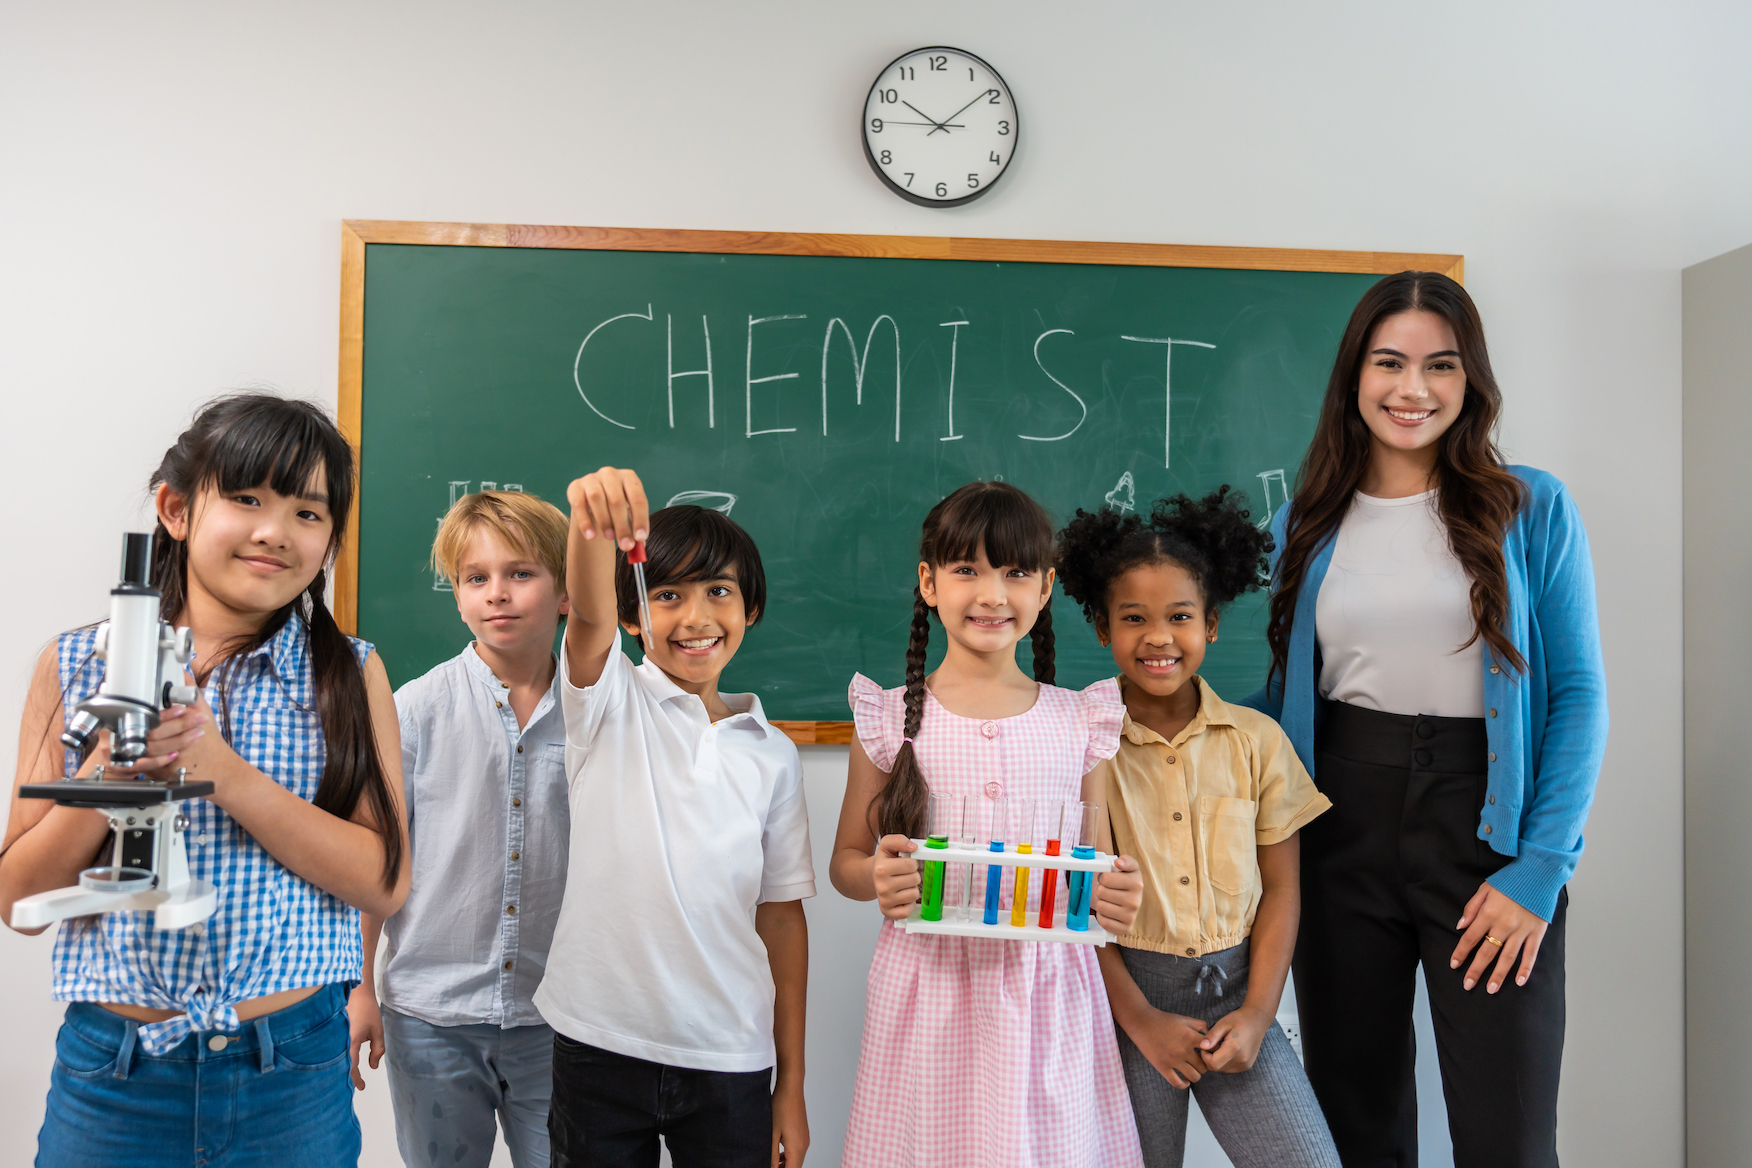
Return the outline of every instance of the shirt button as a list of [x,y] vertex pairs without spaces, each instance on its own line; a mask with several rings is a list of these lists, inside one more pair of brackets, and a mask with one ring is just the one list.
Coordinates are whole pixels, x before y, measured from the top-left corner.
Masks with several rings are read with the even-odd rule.
[[1166,760],[1168,764],[1173,765],[1178,761],[1174,755],[1169,755]]
[[1192,947],[1187,947],[1185,952],[1188,957],[1196,956],[1196,949]]
[[988,798],[996,799],[1002,795],[1003,791],[1002,784],[995,781],[986,783],[984,788],[984,792]]
[[1490,752],[1488,756],[1489,761],[1493,762],[1497,760],[1497,756],[1495,752]]
[[993,721],[986,721],[981,724],[980,731],[982,735],[988,739],[995,738],[998,733],[998,725]]
[[516,851],[510,852],[510,859],[517,862],[520,858],[520,852]]
[[1494,718],[1498,716],[1498,712],[1496,708],[1491,708],[1489,711],[1489,716]]
[[1189,877],[1183,875],[1179,879],[1179,883],[1183,885],[1188,885],[1190,882]]
[[495,702],[496,708],[503,709],[503,702]]
[[1485,834],[1492,834],[1493,829],[1491,825],[1487,824],[1483,826]]
[[1500,674],[1500,668],[1494,665],[1490,667],[1490,673],[1495,674]]
[[223,1034],[215,1034],[209,1039],[207,1044],[210,1050],[216,1052],[221,1052],[228,1046],[229,1040],[227,1036]]
[[1496,800],[1494,795],[1488,795],[1487,798],[1487,802],[1492,805],[1496,804]]
[[503,968],[508,971],[512,969],[514,964],[513,960],[506,960],[503,964]]
[[1177,822],[1182,820],[1183,816],[1182,813],[1177,811],[1173,813],[1173,820]]
[[515,807],[521,807],[521,801],[520,797],[514,797],[512,800],[512,805]]
[[522,744],[517,745],[517,753],[524,753],[524,748]]
[[508,904],[506,910],[507,914],[514,915],[516,912],[516,908],[515,904]]

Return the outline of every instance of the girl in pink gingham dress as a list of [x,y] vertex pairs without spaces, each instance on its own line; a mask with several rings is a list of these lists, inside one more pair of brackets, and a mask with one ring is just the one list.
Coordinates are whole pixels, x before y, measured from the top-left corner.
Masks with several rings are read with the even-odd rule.
[[[919,819],[928,793],[967,797],[974,822],[985,824],[996,797],[1034,800],[1042,807],[1082,799],[1084,774],[1117,751],[1124,706],[1112,679],[1078,692],[1030,681],[1015,664],[1014,646],[1023,634],[1033,634],[1036,678],[1052,677],[1050,520],[1025,494],[1002,483],[974,483],[949,496],[927,518],[906,687],[886,691],[860,673],[850,686],[857,737],[833,863],[835,887],[859,899],[879,898],[885,917],[904,919],[918,901],[919,881],[909,839],[924,835]],[[863,1041],[843,1160],[845,1168],[1133,1168],[1142,1162],[1108,1001],[1092,946],[906,933],[885,919],[870,970]],[[1095,888],[1092,910],[1110,931],[1128,929],[1140,896],[1135,870],[1105,875]],[[927,683],[922,668],[931,610],[936,608],[950,636],[949,654]],[[951,864],[945,902],[955,903],[961,883]],[[1014,873],[1005,872],[1006,905]]]

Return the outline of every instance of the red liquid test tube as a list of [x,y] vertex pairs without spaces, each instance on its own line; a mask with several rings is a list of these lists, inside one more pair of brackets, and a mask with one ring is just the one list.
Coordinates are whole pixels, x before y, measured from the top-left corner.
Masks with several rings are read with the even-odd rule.
[[[1043,929],[1053,929],[1056,892],[1061,877],[1058,869],[1045,869],[1042,874],[1039,925]],[[1043,826],[1047,834],[1045,853],[1050,856],[1060,856],[1064,825],[1065,805],[1061,804],[1055,809],[1049,805],[1042,809]]]

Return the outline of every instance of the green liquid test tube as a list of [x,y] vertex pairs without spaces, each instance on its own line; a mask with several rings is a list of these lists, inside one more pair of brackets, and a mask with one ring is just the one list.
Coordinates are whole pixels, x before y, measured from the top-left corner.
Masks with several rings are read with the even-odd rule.
[[[942,918],[945,862],[923,860],[921,875],[921,920],[940,922]],[[943,849],[947,847],[954,797],[934,794],[930,798],[928,832],[926,842],[927,849]]]

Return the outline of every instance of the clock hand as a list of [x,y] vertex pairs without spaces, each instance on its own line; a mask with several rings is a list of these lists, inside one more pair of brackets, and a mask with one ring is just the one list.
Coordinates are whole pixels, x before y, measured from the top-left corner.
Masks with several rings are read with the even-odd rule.
[[[987,97],[995,91],[988,89],[979,94],[965,105],[950,115],[951,119],[963,112],[974,104]],[[935,123],[936,128],[929,133],[935,133],[937,129],[947,129],[950,121],[946,119],[943,123]],[[929,116],[921,113],[921,116]]]
[[[903,100],[902,103],[912,110],[920,116],[926,118],[931,125],[937,128],[943,128],[944,123],[940,123],[933,119],[927,114],[920,110],[909,102]],[[958,115],[961,111],[957,111]],[[963,107],[964,109],[968,107]]]
[[[924,122],[901,121],[897,121],[890,119],[884,119],[884,125],[906,125],[923,126],[927,125],[938,126],[938,123],[928,121]],[[964,124],[948,123],[943,123],[944,127],[949,128],[965,128]]]

